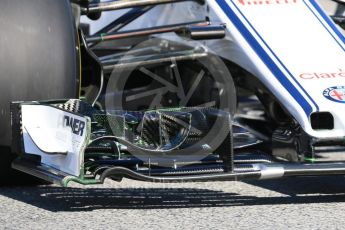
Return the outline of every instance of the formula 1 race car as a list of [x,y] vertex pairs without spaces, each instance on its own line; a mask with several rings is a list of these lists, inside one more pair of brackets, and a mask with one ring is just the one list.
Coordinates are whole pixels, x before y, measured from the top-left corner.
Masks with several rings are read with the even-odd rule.
[[[286,176],[311,176],[345,174],[345,120],[342,114],[345,108],[345,39],[342,29],[345,24],[344,15],[328,16],[315,0],[121,0],[104,2],[91,0],[1,0],[0,5],[0,27],[3,31],[0,41],[1,98],[0,131],[1,158],[0,173],[2,181],[16,180],[13,176],[14,169],[44,180],[66,186],[72,181],[86,185],[103,183],[106,178],[119,181],[125,178],[154,182],[177,182],[280,178]],[[343,0],[336,0],[341,7]]]

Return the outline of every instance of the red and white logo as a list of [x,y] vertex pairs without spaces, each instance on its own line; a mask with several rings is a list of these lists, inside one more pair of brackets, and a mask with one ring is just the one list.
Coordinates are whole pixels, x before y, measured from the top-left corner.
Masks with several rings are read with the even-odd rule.
[[299,75],[300,78],[304,80],[320,80],[324,79],[339,78],[345,78],[345,72],[343,68],[340,68],[339,70],[332,72],[320,72],[322,73],[317,72],[313,72],[303,73]]

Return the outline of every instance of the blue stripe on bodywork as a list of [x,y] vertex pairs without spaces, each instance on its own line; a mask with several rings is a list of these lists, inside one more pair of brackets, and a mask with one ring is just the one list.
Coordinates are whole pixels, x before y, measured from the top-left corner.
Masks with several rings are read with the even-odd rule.
[[215,0],[221,8],[228,17],[231,22],[238,28],[241,34],[252,48],[255,52],[267,66],[276,78],[287,90],[300,105],[305,112],[308,118],[312,111],[313,111],[311,106],[302,95],[295,87],[275,63],[261,46],[258,42],[233,11],[224,0]]
[[252,24],[242,12],[236,5],[233,1],[234,0],[230,0],[239,12],[249,25],[251,28],[265,45],[266,47],[276,59],[283,68],[288,74],[291,78],[300,88],[314,105],[315,106],[317,111],[319,110],[319,107],[313,99],[302,86],[295,78],[291,72],[284,64],[272,49],[262,37],[255,28]]
[[305,1],[306,0],[303,0],[304,3],[313,14],[318,20],[320,23],[327,31],[330,35],[336,42],[341,48],[344,52],[345,51],[344,47],[330,31],[324,23],[325,20],[326,22],[338,36],[342,41],[344,43],[345,43],[345,39],[341,33],[336,27],[335,25],[328,17],[317,4],[311,0],[310,1],[311,3],[314,7],[319,13],[324,20],[324,21],[320,19]]
[[[328,17],[315,0],[309,0],[310,2],[316,10],[321,16],[323,18],[324,22],[326,22],[333,31],[343,43],[344,45],[345,43],[345,38],[343,34],[340,31],[332,20]],[[330,34],[336,41],[341,47],[345,52],[344,46],[341,44],[339,42],[329,30],[324,24],[322,20],[320,20],[316,14],[310,8],[305,1],[305,0],[302,1],[307,5],[307,6],[319,20],[320,22]]]

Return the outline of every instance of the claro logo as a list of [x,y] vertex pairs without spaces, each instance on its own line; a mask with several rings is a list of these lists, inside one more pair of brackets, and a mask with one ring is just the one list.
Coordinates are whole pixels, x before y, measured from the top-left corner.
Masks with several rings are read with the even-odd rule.
[[318,72],[304,73],[300,74],[299,78],[306,80],[320,80],[324,79],[341,78],[345,78],[345,73],[343,69],[339,69],[338,71],[332,72],[316,73]]
[[300,0],[238,0],[240,4],[245,5],[270,5],[287,4],[293,4],[298,2]]
[[63,118],[63,126],[66,127],[71,127],[72,132],[77,135],[82,136],[83,136],[84,131],[85,127],[85,122],[69,116],[65,115]]

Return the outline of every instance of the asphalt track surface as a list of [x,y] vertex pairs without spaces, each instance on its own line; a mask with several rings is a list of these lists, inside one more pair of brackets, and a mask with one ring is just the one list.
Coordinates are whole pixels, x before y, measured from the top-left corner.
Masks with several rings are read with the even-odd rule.
[[[157,184],[138,182],[126,180],[120,183],[108,181],[102,186],[93,186],[85,188],[76,184],[67,189],[52,185],[25,187],[10,187],[0,188],[0,229],[254,229],[258,228],[269,229],[343,229],[345,225],[345,177],[341,176],[336,177],[288,178],[279,180],[248,182],[223,182],[168,184]],[[324,4],[330,12],[335,10],[333,4]]]
[[182,184],[156,184],[137,182],[126,180],[121,183],[109,182],[102,186],[83,188],[76,185],[67,189],[54,186],[20,187],[0,188],[0,229],[7,229],[254,229],[258,228],[273,229],[343,229],[345,225],[345,177],[335,177],[303,178],[293,178],[278,180],[253,182],[249,183],[239,182],[188,183]]

